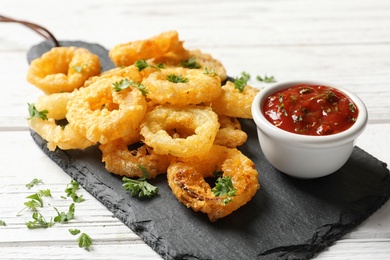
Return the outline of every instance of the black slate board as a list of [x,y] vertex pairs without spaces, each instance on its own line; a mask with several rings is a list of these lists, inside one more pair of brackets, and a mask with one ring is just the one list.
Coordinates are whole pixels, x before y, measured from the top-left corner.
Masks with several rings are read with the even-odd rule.
[[352,156],[340,170],[329,176],[311,180],[294,179],[274,169],[267,161],[262,153],[258,143],[256,129],[252,120],[241,120],[243,130],[248,133],[248,141],[239,149],[253,160],[259,172],[260,189],[250,202],[230,215],[214,223],[210,222],[205,214],[193,211],[177,201],[167,184],[166,175],[159,176],[150,182],[159,187],[159,195],[151,199],[139,199],[132,197],[122,187],[121,178],[107,172],[101,160],[101,153],[96,145],[83,151],[79,150],[62,151],[58,149],[52,152],[47,149],[46,144],[35,132],[31,131],[32,137],[41,149],[66,172],[109,209],[119,219],[137,234],[160,255],[165,259],[307,259],[314,256],[354,229],[385,203],[390,198],[390,174],[385,164],[359,148],[355,147]]
[[329,176],[311,180],[294,179],[274,169],[266,160],[259,147],[254,124],[251,120],[241,120],[243,128],[248,133],[249,139],[240,149],[253,160],[260,174],[261,188],[250,202],[232,214],[214,223],[209,222],[205,214],[192,211],[177,201],[167,184],[166,176],[160,176],[150,183],[159,187],[159,195],[155,198],[143,200],[132,197],[122,188],[121,178],[106,172],[99,149],[95,146],[82,151],[78,150],[64,151],[58,149],[54,152],[47,151],[46,142],[32,131],[32,136],[42,150],[67,173],[79,183],[136,233],[159,254],[166,259],[309,259],[358,226],[390,198],[390,176],[387,166],[356,146],[351,157],[343,168]]

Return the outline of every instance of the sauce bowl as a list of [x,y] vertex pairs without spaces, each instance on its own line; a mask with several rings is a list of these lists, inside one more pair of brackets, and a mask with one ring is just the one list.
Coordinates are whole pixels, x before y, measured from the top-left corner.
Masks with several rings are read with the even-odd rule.
[[[253,119],[257,127],[258,137],[261,149],[267,159],[275,168],[284,173],[291,176],[304,179],[316,178],[328,175],[338,170],[344,165],[351,155],[357,138],[363,131],[367,125],[368,115],[367,108],[361,99],[355,94],[348,90],[338,86],[324,82],[307,80],[309,81],[293,81],[278,83],[266,87],[259,92],[254,99],[252,105],[252,111]],[[332,87],[341,92],[352,100],[355,104],[359,112],[355,122],[350,128],[339,133],[319,136],[304,135],[290,132],[279,128],[266,119],[263,112],[263,106],[269,96],[277,92],[291,87],[298,84],[319,85]]]

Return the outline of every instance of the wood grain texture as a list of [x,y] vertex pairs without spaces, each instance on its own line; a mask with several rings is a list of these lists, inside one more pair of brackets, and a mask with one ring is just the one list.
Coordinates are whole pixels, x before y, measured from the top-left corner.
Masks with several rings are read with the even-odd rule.
[[[166,30],[178,30],[187,48],[199,48],[212,54],[223,62],[230,76],[235,76],[246,70],[252,75],[273,75],[280,81],[294,79],[319,79],[345,86],[358,94],[367,105],[369,112],[369,125],[356,144],[381,160],[390,163],[390,102],[390,61],[390,1],[385,0],[357,1],[352,0],[340,1],[279,0],[201,1],[114,0],[110,1],[95,0],[54,2],[47,0],[27,1],[23,0],[1,1],[0,14],[41,24],[53,32],[59,40],[80,40],[99,43],[109,49],[119,43],[152,36]],[[31,212],[15,216],[23,207],[25,197],[32,193],[24,185],[34,178],[41,178],[45,183],[39,188],[51,188],[54,197],[46,201],[45,213],[53,214],[53,205],[62,211],[66,210],[70,202],[61,198],[70,178],[38,149],[30,136],[26,122],[27,112],[27,103],[34,102],[41,92],[25,81],[27,68],[26,53],[31,46],[42,42],[42,38],[30,30],[18,24],[0,23],[0,80],[2,92],[0,96],[0,196],[0,219],[6,222],[8,226],[0,227],[0,259],[161,259],[156,253],[89,194],[81,189],[86,201],[76,206],[76,219],[66,224],[43,230],[28,230],[24,223],[31,218]],[[388,202],[356,230],[319,255],[317,259],[387,259],[390,254],[390,207]],[[87,233],[94,239],[92,250],[87,251],[78,247],[73,236],[68,233],[68,228],[78,228]],[[251,84],[260,88],[267,86],[252,79]]]

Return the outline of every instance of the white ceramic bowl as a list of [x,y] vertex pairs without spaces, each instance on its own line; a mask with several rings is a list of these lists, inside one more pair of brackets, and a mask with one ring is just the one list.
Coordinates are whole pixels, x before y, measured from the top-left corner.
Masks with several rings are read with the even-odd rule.
[[[350,91],[330,83],[315,81],[288,81],[290,82],[278,83],[266,87],[259,92],[252,103],[252,112],[253,118],[257,126],[258,137],[262,151],[269,162],[277,169],[284,173],[295,177],[304,179],[322,177],[330,174],[338,170],[344,165],[351,155],[356,139],[366,127],[368,116],[367,110],[365,105],[360,98]],[[323,136],[313,136],[296,134],[281,129],[275,126],[266,119],[262,111],[262,107],[268,96],[276,92],[293,86],[302,83],[329,86],[335,88],[349,97],[355,104],[358,108],[359,112],[355,123],[348,129],[340,133]]]

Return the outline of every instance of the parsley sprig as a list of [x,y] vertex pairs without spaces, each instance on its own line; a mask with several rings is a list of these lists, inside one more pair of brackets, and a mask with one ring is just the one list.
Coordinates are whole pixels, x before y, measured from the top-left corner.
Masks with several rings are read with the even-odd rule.
[[243,92],[246,85],[250,78],[250,75],[248,73],[244,72],[242,72],[240,77],[235,78],[234,81],[234,85],[235,89],[237,89],[240,93]]
[[212,190],[213,194],[218,197],[221,196],[226,195],[226,198],[223,200],[224,204],[231,202],[232,198],[230,197],[236,196],[235,192],[236,194],[237,189],[234,188],[233,185],[231,178],[228,176],[224,176],[226,177],[220,177],[217,179],[215,187]]
[[48,110],[44,110],[40,111],[37,110],[34,103],[28,103],[28,109],[30,118],[29,116],[28,120],[29,120],[35,117],[39,118],[43,120],[48,120],[47,116],[48,112]]
[[272,83],[276,82],[276,80],[274,76],[270,76],[264,75],[266,76],[262,77],[258,75],[257,75],[256,79],[261,82],[268,83]]
[[83,195],[77,195],[76,191],[80,189],[78,182],[72,179],[71,181],[66,187],[65,191],[67,195],[67,197],[71,197],[73,201],[74,202],[79,203],[83,201],[84,201]]
[[160,63],[155,66],[153,65],[148,64],[145,60],[137,60],[134,64],[138,69],[138,71],[141,71],[146,68],[149,67],[159,70],[162,68],[164,68],[164,64]]
[[150,198],[154,196],[158,193],[158,187],[154,186],[150,184],[145,180],[150,179],[150,176],[146,169],[146,168],[141,165],[137,165],[140,169],[142,172],[142,177],[141,177],[137,180],[132,179],[125,177],[124,176],[122,180],[124,189],[130,192],[132,196],[144,197],[148,197]]
[[89,250],[89,249],[92,244],[92,240],[90,236],[85,233],[83,233],[78,237],[77,241],[80,248],[81,247],[87,250]]
[[202,67],[196,62],[196,58],[194,57],[190,57],[188,60],[180,62],[179,65],[180,66],[185,68],[194,69],[198,69]]
[[43,183],[42,179],[40,179],[34,178],[30,183],[26,184],[26,186],[29,190],[30,189],[34,186],[39,184],[43,184]]
[[181,75],[180,75],[171,74],[166,77],[167,80],[173,83],[186,83],[190,80],[189,79],[184,77]]
[[78,66],[76,65],[77,66],[72,66],[72,67],[76,72],[81,73],[83,69],[83,68],[88,66],[88,64],[83,64]]
[[75,205],[73,202],[69,207],[68,211],[67,213],[63,212],[60,213],[56,207],[54,207],[54,208],[58,215],[55,217],[54,218],[54,222],[59,223],[67,222],[68,221],[74,219]]
[[51,218],[49,222],[43,217],[41,213],[37,212],[34,212],[32,215],[33,220],[26,222],[26,224],[27,228],[31,229],[42,228],[48,228],[53,226],[54,224],[54,223]]
[[148,91],[146,87],[142,84],[139,82],[135,82],[126,78],[124,79],[123,79],[118,82],[113,83],[114,87],[114,91],[117,92],[124,90],[131,86],[135,87],[145,96],[147,95]]
[[203,73],[210,76],[215,77],[213,76],[218,76],[218,75],[215,71],[214,69],[210,69],[206,67],[205,66]]

